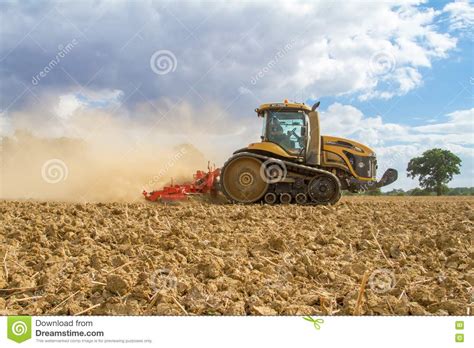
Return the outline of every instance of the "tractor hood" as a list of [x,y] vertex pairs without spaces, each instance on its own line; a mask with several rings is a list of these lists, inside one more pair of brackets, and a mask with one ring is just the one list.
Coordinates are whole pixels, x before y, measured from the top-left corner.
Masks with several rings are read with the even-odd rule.
[[368,156],[375,156],[375,151],[370,148],[356,141],[344,138],[331,136],[327,136],[323,135],[322,138],[322,144],[323,148],[333,146],[342,147],[349,150],[349,152],[352,152],[357,155]]

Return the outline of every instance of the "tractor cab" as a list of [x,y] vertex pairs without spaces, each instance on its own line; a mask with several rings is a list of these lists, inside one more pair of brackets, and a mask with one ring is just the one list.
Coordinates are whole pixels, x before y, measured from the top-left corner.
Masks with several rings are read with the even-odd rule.
[[258,116],[264,119],[261,139],[263,143],[267,143],[274,144],[283,149],[285,154],[287,154],[281,157],[290,157],[305,162],[311,162],[310,157],[316,162],[319,151],[315,151],[319,146],[319,117],[315,111],[303,103],[289,103],[286,99],[283,103],[273,103],[261,105],[256,111]]
[[301,155],[304,151],[306,147],[306,133],[308,121],[307,120],[307,114],[302,110],[287,110],[283,111],[279,110],[267,110],[265,113],[265,124],[262,136],[265,141],[269,141],[279,145],[287,152],[294,155]]
[[286,151],[289,155],[298,156],[302,156],[307,146],[309,123],[308,112],[312,110],[304,104],[294,103],[289,103],[286,99],[284,103],[262,104],[256,111],[259,117],[264,119],[261,139],[264,142],[270,142],[278,145]]

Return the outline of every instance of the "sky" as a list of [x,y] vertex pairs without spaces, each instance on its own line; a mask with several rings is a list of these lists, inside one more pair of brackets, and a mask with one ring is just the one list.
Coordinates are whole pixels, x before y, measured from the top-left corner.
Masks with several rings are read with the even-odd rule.
[[169,1],[0,1],[0,134],[7,135],[22,127],[47,136],[68,136],[68,125],[80,113],[97,111],[138,124],[145,120],[156,120],[150,129],[157,134],[189,134],[197,129],[228,157],[233,151],[259,139],[261,125],[253,110],[262,103],[289,100],[311,104],[320,99],[322,133],[357,140],[373,148],[379,159],[380,171],[392,166],[399,171],[399,180],[389,188],[409,189],[417,186],[417,182],[405,176],[408,160],[433,147],[449,149],[463,159],[461,174],[456,176],[449,186],[474,186],[474,4],[468,1],[444,2],[406,1]]

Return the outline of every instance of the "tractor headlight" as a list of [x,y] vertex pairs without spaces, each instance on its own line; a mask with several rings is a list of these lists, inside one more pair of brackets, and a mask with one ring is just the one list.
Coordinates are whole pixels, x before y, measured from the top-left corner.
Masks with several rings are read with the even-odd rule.
[[373,178],[375,174],[375,170],[373,170],[374,165],[376,160],[374,156],[359,156],[344,150],[344,153],[347,157],[355,172],[359,176],[365,178]]

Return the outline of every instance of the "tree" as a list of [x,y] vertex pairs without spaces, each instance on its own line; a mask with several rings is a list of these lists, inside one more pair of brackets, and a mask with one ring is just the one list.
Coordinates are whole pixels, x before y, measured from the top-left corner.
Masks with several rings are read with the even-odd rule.
[[452,180],[454,174],[460,174],[461,159],[448,150],[436,148],[424,152],[422,156],[411,159],[408,164],[407,171],[407,176],[413,178],[419,175],[419,180],[420,186],[426,190],[435,191],[438,196],[447,191],[447,183]]
[[385,193],[385,195],[390,196],[404,196],[406,194],[404,190],[402,189],[392,189],[392,190]]
[[374,188],[376,189],[372,189],[365,192],[365,195],[372,196],[378,196],[382,195],[381,189],[379,188]]

